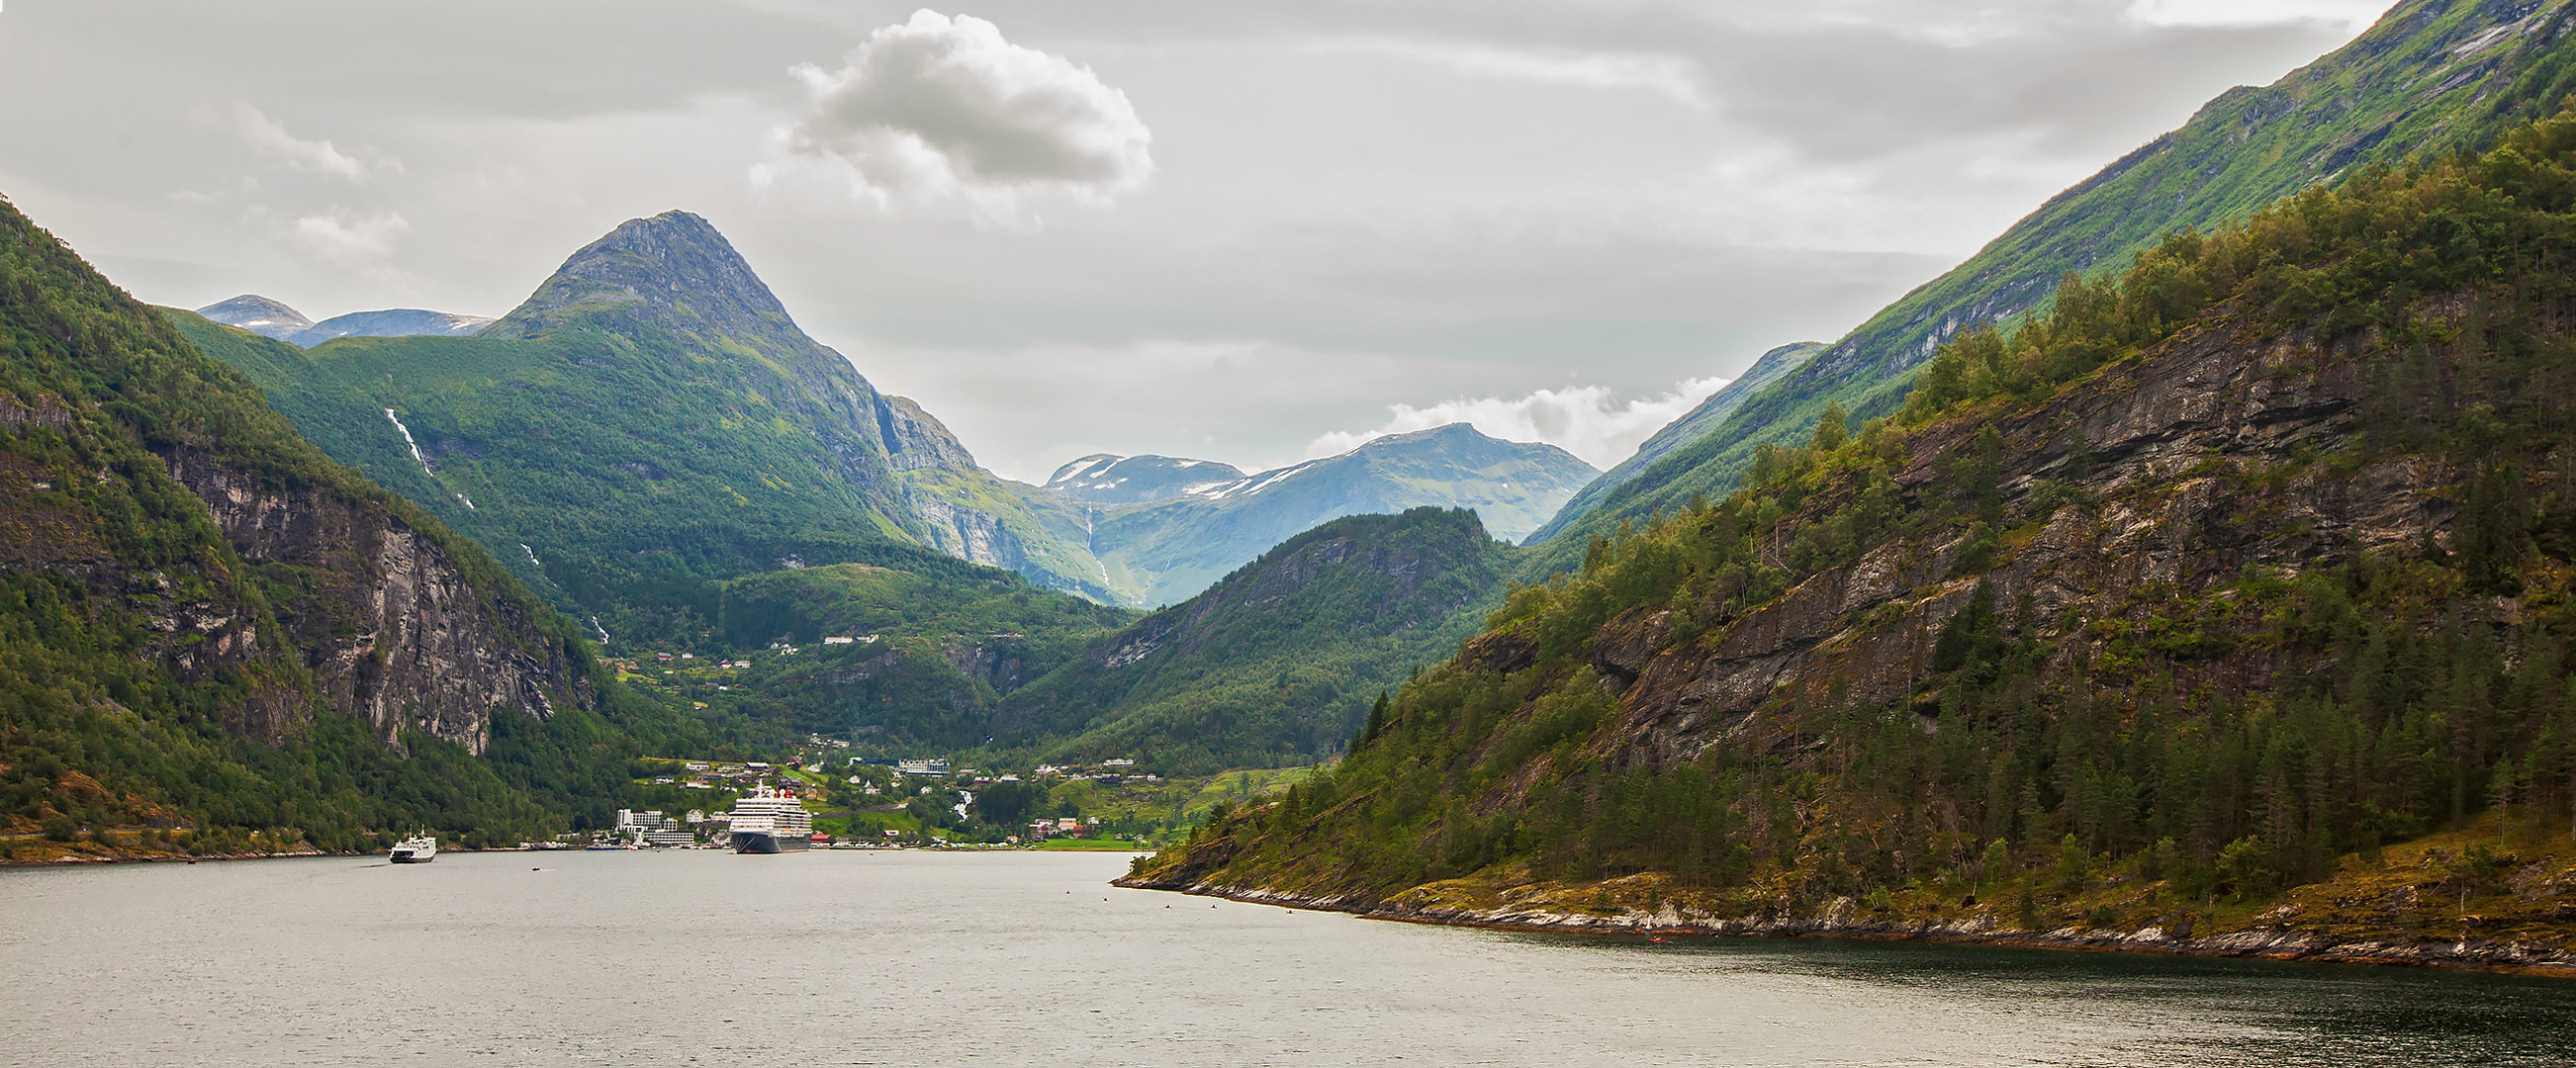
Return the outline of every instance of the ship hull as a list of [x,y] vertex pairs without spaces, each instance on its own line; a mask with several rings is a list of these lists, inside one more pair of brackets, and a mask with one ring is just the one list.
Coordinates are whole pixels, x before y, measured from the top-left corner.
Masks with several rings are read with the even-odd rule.
[[434,858],[435,854],[421,855],[408,851],[396,851],[389,856],[390,862],[396,864],[411,864],[430,863]]
[[737,853],[772,854],[807,850],[810,845],[810,840],[792,835],[783,836],[767,832],[734,832],[731,836],[732,850]]

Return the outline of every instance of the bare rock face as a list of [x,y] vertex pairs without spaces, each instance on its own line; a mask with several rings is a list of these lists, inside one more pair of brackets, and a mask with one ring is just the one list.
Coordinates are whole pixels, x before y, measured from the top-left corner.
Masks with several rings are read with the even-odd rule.
[[[1594,640],[1596,669],[1621,682],[1629,736],[1644,760],[1684,756],[1721,737],[1760,738],[1766,710],[1794,701],[1852,700],[1902,705],[1929,672],[1934,639],[1982,581],[1991,583],[1998,607],[2026,612],[2062,663],[2101,621],[2138,621],[2235,579],[2252,563],[2284,578],[2392,546],[2447,539],[2453,505],[2432,491],[2448,481],[2433,461],[2409,457],[2341,473],[2293,458],[2329,450],[2348,434],[2362,389],[2348,354],[2206,332],[2177,338],[2139,360],[2112,367],[2039,408],[2001,417],[2001,488],[2014,525],[2038,528],[1988,570],[1958,574],[1957,546],[1889,542],[1849,565],[1814,575],[1785,596],[1704,638],[1666,648],[1663,614],[1617,619]],[[1976,427],[1957,420],[1909,440],[1911,460],[1895,481],[1908,504],[1937,491],[1940,458],[1970,449]],[[2260,649],[2195,659],[2180,669],[2205,681],[2258,686],[2276,667]]]
[[[274,604],[282,650],[310,672],[313,689],[337,712],[368,720],[389,743],[411,728],[483,753],[495,714],[550,717],[558,699],[588,704],[594,695],[561,648],[537,631],[519,603],[478,589],[446,548],[375,502],[358,501],[324,487],[268,487],[199,453],[182,448],[165,456],[171,476],[197,494],[228,542],[245,562],[287,568],[298,580],[300,601]],[[236,726],[242,733],[275,738],[289,726],[290,706],[274,702]],[[257,658],[261,644],[247,623],[205,652],[172,655]],[[201,608],[183,628],[214,632],[224,627]]]

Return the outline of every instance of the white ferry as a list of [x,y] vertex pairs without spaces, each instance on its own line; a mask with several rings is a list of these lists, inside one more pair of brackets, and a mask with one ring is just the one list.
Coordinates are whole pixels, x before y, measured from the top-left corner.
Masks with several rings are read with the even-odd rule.
[[424,833],[405,839],[393,846],[389,853],[389,862],[397,864],[430,863],[437,853],[437,844],[434,836]]
[[764,785],[737,799],[729,824],[732,849],[738,853],[775,853],[808,850],[812,837],[812,818],[796,797]]

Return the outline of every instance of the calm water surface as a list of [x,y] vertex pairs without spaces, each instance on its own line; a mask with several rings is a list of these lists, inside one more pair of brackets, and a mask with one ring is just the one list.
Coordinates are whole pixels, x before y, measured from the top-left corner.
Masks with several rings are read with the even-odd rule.
[[1817,941],[1690,941],[1521,936],[1390,923],[1106,887],[1125,856],[829,852],[754,858],[714,852],[444,854],[429,867],[340,859],[0,871],[0,1065],[206,1065],[1342,1065],[1346,1064],[1649,1065],[2376,1065],[2576,1063],[2576,982],[2458,973]]

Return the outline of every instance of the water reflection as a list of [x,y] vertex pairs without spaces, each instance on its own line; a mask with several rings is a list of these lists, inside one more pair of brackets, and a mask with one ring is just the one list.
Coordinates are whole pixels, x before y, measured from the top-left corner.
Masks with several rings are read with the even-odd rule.
[[1935,1003],[1964,1016],[2017,1019],[2033,1043],[2056,1049],[2023,1051],[2037,1063],[2318,1066],[2459,1064],[2567,1066],[2576,1063],[2576,982],[2561,978],[2464,971],[2135,954],[2088,953],[1872,940],[1687,938],[1660,944],[1641,937],[1506,935],[1535,954],[1571,955],[1617,971],[1678,972],[1715,983],[1807,981],[1822,989],[1877,991],[1861,1016],[1886,1025],[1914,1014],[1894,1010],[1897,1002]]

